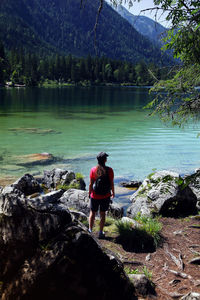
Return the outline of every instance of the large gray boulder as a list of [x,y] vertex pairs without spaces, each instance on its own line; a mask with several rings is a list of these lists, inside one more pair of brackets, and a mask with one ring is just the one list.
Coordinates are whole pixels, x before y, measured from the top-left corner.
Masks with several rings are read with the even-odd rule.
[[73,189],[69,189],[63,194],[60,200],[60,201],[69,207],[69,209],[71,209],[85,213],[87,215],[88,215],[90,210],[88,192],[86,191],[79,190]]
[[180,216],[184,216],[198,212],[197,211],[196,206],[197,202],[197,198],[191,189],[177,173],[168,171],[161,171],[154,173],[150,174],[143,182],[139,189],[132,195],[130,199],[132,203],[127,210],[127,215],[131,217],[135,217],[139,212],[143,215],[151,216],[157,214],[174,217]]
[[13,187],[17,189],[26,195],[29,195],[40,191],[41,189],[39,182],[31,175],[30,174],[26,174],[24,175],[12,184],[10,185]]
[[200,210],[200,169],[197,169],[195,173],[184,177],[185,186],[186,185],[188,185],[194,194],[196,195],[197,199],[197,209]]
[[86,228],[73,217],[65,203],[60,200],[60,191],[54,192],[53,197],[45,196],[41,198],[27,198],[26,195],[14,187],[9,186],[5,188],[0,195],[0,255],[1,259],[0,270],[0,279],[1,283],[0,296],[1,300],[25,300],[46,299],[91,300],[95,298],[96,300],[119,299],[131,300],[136,299],[134,288],[130,281],[124,272],[121,262],[110,252],[108,253],[103,250],[94,237],[87,232]]
[[56,189],[58,185],[62,186],[73,185],[78,185],[79,187],[79,189],[85,190],[86,185],[83,179],[76,179],[76,176],[74,172],[61,169],[57,168],[54,169],[49,171],[44,171],[44,174],[42,180],[43,185],[48,189]]
[[[90,209],[90,201],[87,190],[85,191],[74,189],[69,189],[63,194],[60,200],[61,202],[66,204],[69,208],[69,209],[73,209],[85,213],[83,214],[89,215]],[[112,203],[109,208],[108,213],[111,217],[117,218],[121,218],[123,215],[123,208],[121,207],[116,203]]]
[[61,185],[69,184],[71,181],[75,179],[75,175],[74,172],[70,172],[66,170],[58,169],[60,168],[56,168],[54,169],[49,171],[47,170],[44,171],[44,175],[42,181],[43,184],[48,188],[56,188],[58,184]]

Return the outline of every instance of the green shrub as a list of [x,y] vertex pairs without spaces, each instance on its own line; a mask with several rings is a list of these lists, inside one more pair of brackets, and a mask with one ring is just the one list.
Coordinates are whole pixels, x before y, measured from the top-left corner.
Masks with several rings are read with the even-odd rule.
[[81,180],[82,179],[83,181],[84,177],[81,173],[76,173],[75,176],[77,180]]
[[89,227],[89,223],[88,220],[85,220],[81,221],[86,227]]
[[117,221],[116,224],[118,234],[121,236],[127,237],[127,238],[132,235],[133,225],[131,222],[127,222]]
[[141,272],[137,269],[132,269],[129,267],[125,267],[124,270],[126,273],[127,274],[141,274]]
[[116,223],[116,220],[114,218],[107,216],[105,222],[105,226],[108,226],[112,225]]
[[152,279],[152,272],[148,270],[146,266],[144,266],[142,270],[145,276],[151,281]]
[[127,222],[117,221],[116,224],[116,230],[118,234],[117,241],[122,244],[122,245],[125,249],[129,251],[142,252],[151,252],[155,251],[156,247],[158,246],[161,236],[160,237],[160,232],[162,228],[162,224],[156,219],[144,216],[142,216],[139,213],[135,219],[140,225],[141,226],[135,227],[131,222]]
[[154,239],[154,243],[156,247],[157,247],[159,243],[161,238],[160,234],[161,228],[162,230],[162,225],[159,221],[159,217],[155,218],[144,216],[142,216],[139,212],[136,217],[134,219],[141,225],[141,229],[142,229],[148,233]]
[[133,226],[134,226],[131,222],[127,222],[117,221],[116,224],[116,229],[118,233],[118,237],[116,239],[117,242],[121,243],[123,247],[126,251],[143,252],[151,252],[155,251],[155,247],[153,238],[143,229],[138,227],[134,228]]
[[150,270],[149,271],[145,265],[142,269],[143,270],[133,269],[129,268],[131,267],[125,267],[124,270],[126,273],[127,274],[144,274],[151,282],[152,278],[152,272]]
[[63,185],[59,184],[61,185],[57,185],[56,189],[58,190],[59,189],[67,190],[72,189],[79,189],[80,188],[80,184],[78,183],[73,183],[66,185],[67,184]]

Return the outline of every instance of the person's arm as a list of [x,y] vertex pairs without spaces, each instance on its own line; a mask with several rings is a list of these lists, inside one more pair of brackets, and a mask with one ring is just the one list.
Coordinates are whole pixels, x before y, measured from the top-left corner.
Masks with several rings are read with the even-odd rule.
[[114,183],[114,181],[112,179],[111,185],[111,189],[112,193],[111,197],[114,198],[115,196]]
[[90,178],[89,189],[89,198],[90,196],[90,195],[93,189],[93,186],[94,180]]
[[91,193],[93,190],[93,185],[94,181],[93,176],[93,169],[91,169],[90,172],[90,177],[89,190],[89,198],[91,194]]
[[112,194],[111,192],[111,197],[114,198],[115,196],[114,182],[114,173],[112,169],[111,170],[111,190]]

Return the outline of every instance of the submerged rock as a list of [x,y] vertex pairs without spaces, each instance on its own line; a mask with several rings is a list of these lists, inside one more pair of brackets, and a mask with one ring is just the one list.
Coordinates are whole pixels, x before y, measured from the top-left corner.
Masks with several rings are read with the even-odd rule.
[[46,153],[33,153],[35,154],[22,155],[14,157],[14,161],[15,160],[17,165],[25,166],[28,167],[36,165],[44,165],[49,164],[56,160],[56,159],[52,154]]
[[11,184],[17,179],[16,176],[12,176],[11,174],[11,176],[7,175],[3,176],[5,175],[2,176],[1,174],[0,181],[0,186],[3,187],[7,186],[7,185]]
[[24,128],[18,127],[20,128],[10,128],[7,130],[18,133],[22,133],[39,134],[45,135],[48,134],[59,134],[62,132],[58,132],[52,129],[48,129],[36,128],[32,127],[34,128]]
[[127,181],[123,181],[119,183],[120,185],[120,186],[128,188],[139,188],[139,187],[142,183],[143,182],[137,181],[129,181],[125,182]]
[[45,195],[39,199],[37,198],[28,199],[22,191],[17,188],[21,185],[15,185],[4,188],[0,196],[0,255],[1,259],[0,270],[0,277],[1,283],[0,295],[2,300],[9,300],[16,299],[25,300],[46,299],[91,300],[95,298],[96,300],[121,299],[132,300],[136,299],[134,287],[124,272],[122,263],[110,252],[108,253],[104,251],[92,235],[89,234],[84,226],[75,219],[70,212],[66,203],[60,200],[60,193],[63,191],[54,191],[52,196]]
[[197,213],[196,203],[197,205],[197,198],[189,186],[185,184],[184,180],[177,173],[166,171],[161,171],[156,173],[150,174],[143,182],[139,189],[132,195],[130,199],[132,204],[127,210],[127,216],[135,217],[139,212],[143,215],[151,216],[152,215],[159,214],[165,216],[177,217],[178,216],[185,216]]

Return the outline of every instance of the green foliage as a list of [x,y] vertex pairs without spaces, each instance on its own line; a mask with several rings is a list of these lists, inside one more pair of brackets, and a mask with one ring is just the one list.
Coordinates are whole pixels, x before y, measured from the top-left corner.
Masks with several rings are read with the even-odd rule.
[[129,267],[125,267],[124,270],[127,274],[141,274],[141,272],[137,269],[132,269]]
[[194,121],[199,119],[200,105],[200,91],[194,88],[200,85],[200,12],[200,2],[197,0],[192,1],[182,0],[177,0],[173,1],[169,0],[154,0],[154,3],[161,6],[160,7],[167,15],[167,20],[171,21],[172,27],[168,32],[168,34],[164,39],[164,50],[173,50],[174,57],[181,59],[183,63],[170,80],[158,81],[151,90],[152,93],[156,95],[154,99],[147,107],[153,109],[153,114],[158,113],[163,121],[167,122],[171,121],[173,125],[177,125],[181,126],[193,117]]
[[[5,70],[0,69],[0,83],[5,81],[5,79],[11,80],[13,84],[24,84],[28,86],[35,86],[37,85],[47,87],[68,86],[77,84],[83,86],[90,86],[93,84],[105,84],[110,83],[114,84],[129,83],[129,85],[140,84],[144,84],[149,85],[154,83],[154,78],[146,71],[139,74],[135,71],[141,65],[147,69],[149,68],[153,68],[152,65],[147,65],[142,62],[137,64],[136,66],[130,63],[117,60],[113,60],[103,57],[101,58],[89,56],[85,58],[77,58],[70,55],[66,56],[59,55],[42,57],[43,56],[26,53],[26,51],[21,49],[20,51],[14,49],[6,54],[8,55],[2,54],[3,60],[2,61],[7,62],[4,66]],[[159,72],[159,67],[154,67],[155,72]],[[1,56],[0,58],[0,65],[1,67]]]
[[75,176],[77,180],[85,179],[84,178],[84,176],[80,173],[76,173]]
[[200,85],[200,65],[196,63],[197,64],[183,66],[174,76],[173,78],[165,81],[162,80],[157,83],[155,83],[153,87],[149,92],[155,95],[154,100],[147,105],[145,108],[154,109],[151,114],[159,113],[161,119],[166,122],[171,121],[173,125],[177,125],[181,126],[192,118],[195,120],[199,120],[199,115],[200,107],[199,103],[200,95],[199,91],[196,86]]
[[[150,92],[154,95],[154,100],[145,108],[153,109],[150,114],[159,114],[161,119],[165,122],[172,122],[173,125],[183,126],[182,125],[192,118],[199,121],[200,103],[200,91],[194,88],[200,85],[200,4],[200,0],[187,1],[189,0],[154,0],[155,7],[154,10],[156,19],[158,11],[163,12],[171,25],[171,28],[163,38],[163,50],[169,50],[173,52],[174,57],[182,61],[179,67],[171,70],[171,75],[168,74],[164,81],[158,78]],[[125,3],[125,0],[109,0],[115,5]],[[130,0],[129,5],[134,7],[135,0]],[[142,80],[139,75],[137,80],[141,81]]]
[[88,220],[85,220],[81,221],[86,227],[89,227],[89,223]]
[[127,274],[144,274],[151,282],[152,278],[152,272],[148,270],[146,266],[144,266],[141,271],[137,269],[133,269],[129,267],[125,267],[124,270]]
[[162,181],[165,183],[170,182],[168,181],[173,181],[173,177],[169,175],[167,175],[163,177]]
[[135,218],[134,218],[140,225],[141,223],[141,229],[145,231],[150,235],[153,237],[155,246],[157,247],[159,243],[161,238],[160,234],[161,228],[162,230],[162,225],[159,221],[159,217],[155,218],[144,216],[142,216],[139,212]]
[[[116,232],[116,228],[115,223],[116,225],[116,219],[112,218],[114,217],[106,216],[105,224],[104,229],[105,232],[110,234],[114,234]],[[95,232],[99,231],[100,219],[97,219],[95,222],[93,229],[94,233]]]
[[56,189],[58,190],[61,189],[65,190],[74,189],[80,189],[80,184],[78,183],[69,183],[71,184],[60,185],[62,184],[57,185]]
[[116,219],[115,219],[111,217],[107,216],[105,222],[105,226],[109,226],[115,224],[116,223]]
[[133,224],[131,222],[127,222],[117,221],[116,224],[117,231],[120,236],[124,236],[123,237],[128,239],[129,238],[132,236]]
[[151,252],[155,250],[155,247],[157,247],[160,241],[160,232],[162,228],[162,224],[158,222],[158,219],[155,219],[138,214],[136,218],[135,219],[139,224],[140,225],[135,227],[133,223],[131,222],[127,222],[117,221],[116,224],[116,230],[119,236],[118,235],[117,241],[121,243],[125,249],[129,251],[144,252]]
[[142,270],[143,270],[144,275],[151,281],[152,279],[152,272],[148,270],[146,266],[144,266]]

